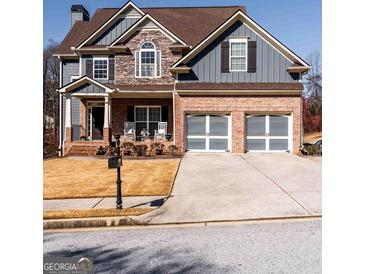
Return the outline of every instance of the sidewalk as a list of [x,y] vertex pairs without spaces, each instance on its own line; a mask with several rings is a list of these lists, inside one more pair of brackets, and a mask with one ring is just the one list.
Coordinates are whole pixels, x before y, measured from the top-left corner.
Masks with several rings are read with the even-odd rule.
[[[105,198],[93,198],[71,199],[63,199],[47,200],[43,200],[43,211],[52,210],[78,209],[115,208],[116,204],[116,198],[112,197]],[[123,204],[123,208],[133,208],[158,207],[162,205],[167,198],[166,196],[137,196],[133,197],[123,197],[122,200]]]

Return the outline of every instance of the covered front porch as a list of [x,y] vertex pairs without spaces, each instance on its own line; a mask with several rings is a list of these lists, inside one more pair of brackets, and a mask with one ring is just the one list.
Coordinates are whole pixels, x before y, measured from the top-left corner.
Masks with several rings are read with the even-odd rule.
[[160,92],[156,91],[124,91],[108,89],[101,89],[92,83],[85,83],[63,94],[65,100],[64,107],[64,136],[63,155],[68,155],[72,150],[76,154],[80,154],[93,155],[95,150],[101,146],[105,147],[109,145],[114,141],[114,134],[120,134],[122,143],[127,142],[135,144],[145,144],[148,146],[154,142],[158,142],[162,143],[167,147],[174,143],[173,108],[173,100],[171,91]]

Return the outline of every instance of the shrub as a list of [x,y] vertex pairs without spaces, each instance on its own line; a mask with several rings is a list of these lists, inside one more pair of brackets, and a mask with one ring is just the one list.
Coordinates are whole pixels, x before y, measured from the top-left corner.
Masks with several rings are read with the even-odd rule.
[[305,151],[307,155],[321,155],[321,147],[316,145],[310,145],[305,147]]
[[131,142],[123,142],[121,145],[121,147],[123,150],[130,151],[134,152],[136,150],[136,146]]
[[101,146],[99,146],[98,151],[97,149],[96,155],[105,155],[107,151],[107,149]]
[[178,148],[174,145],[169,145],[168,148],[170,155],[175,156]]

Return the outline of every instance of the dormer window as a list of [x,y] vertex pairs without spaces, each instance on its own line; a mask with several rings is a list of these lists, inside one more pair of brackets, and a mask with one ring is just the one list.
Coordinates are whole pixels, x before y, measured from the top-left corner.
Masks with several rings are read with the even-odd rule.
[[160,71],[161,67],[161,65],[160,50],[156,50],[156,49],[155,45],[151,42],[146,42],[141,45],[140,50],[135,52],[136,60],[136,77],[147,78],[160,77],[161,73]]

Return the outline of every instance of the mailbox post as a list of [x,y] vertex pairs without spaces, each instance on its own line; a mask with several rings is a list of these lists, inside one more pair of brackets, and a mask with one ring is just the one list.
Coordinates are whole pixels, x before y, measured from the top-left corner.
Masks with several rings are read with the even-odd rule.
[[115,134],[114,136],[116,140],[117,151],[117,155],[113,156],[108,159],[108,168],[111,169],[117,169],[117,178],[116,182],[117,186],[117,191],[116,208],[118,209],[122,209],[122,201],[121,182],[122,184],[121,177],[121,170],[120,168],[122,164],[122,160],[120,152],[120,136],[119,134]]
[[[118,165],[117,170],[117,178],[116,182],[117,186],[117,193],[116,208],[118,209],[122,209],[122,200],[121,183],[122,183],[121,178],[121,174],[120,165]],[[114,136],[116,140],[117,151],[117,155],[121,162],[120,145],[120,135],[118,134],[119,135],[114,135]]]

